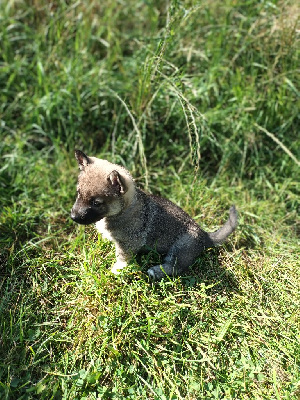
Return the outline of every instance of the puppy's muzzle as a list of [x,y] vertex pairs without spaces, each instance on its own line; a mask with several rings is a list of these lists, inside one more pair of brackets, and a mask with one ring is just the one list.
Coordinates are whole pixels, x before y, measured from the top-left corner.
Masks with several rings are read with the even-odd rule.
[[98,221],[104,217],[104,214],[98,212],[92,207],[78,207],[74,206],[71,211],[70,215],[72,220],[79,224],[86,225],[88,225],[94,223]]
[[70,215],[72,220],[77,223],[82,224],[86,224],[87,210],[88,209],[82,210],[74,210],[74,208],[72,208],[71,213]]

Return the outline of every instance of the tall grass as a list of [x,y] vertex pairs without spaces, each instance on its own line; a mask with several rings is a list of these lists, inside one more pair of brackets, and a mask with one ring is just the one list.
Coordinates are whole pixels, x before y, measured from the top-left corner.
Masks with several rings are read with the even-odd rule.
[[[112,399],[296,399],[299,394],[299,147],[299,7],[296,1],[173,1],[168,2],[118,1],[21,1],[0,2],[0,149],[2,161],[0,168],[0,250],[0,397],[6,399]],[[69,220],[69,212],[74,198],[77,169],[73,154],[75,147],[126,166],[142,188],[169,198],[185,209],[207,230],[214,230],[223,222],[230,204],[236,203],[240,213],[240,228],[224,247],[204,253],[185,277],[149,284],[144,271],[160,257],[153,253],[135,262],[119,277],[110,276],[109,269],[114,260],[114,247],[97,235],[93,227],[77,227]]]

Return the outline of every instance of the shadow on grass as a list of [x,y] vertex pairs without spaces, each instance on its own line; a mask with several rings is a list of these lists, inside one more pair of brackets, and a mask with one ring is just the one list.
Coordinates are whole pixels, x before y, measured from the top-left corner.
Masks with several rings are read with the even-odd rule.
[[215,248],[203,253],[191,269],[196,284],[197,283],[202,283],[209,288],[208,291],[211,294],[225,294],[229,295],[234,292],[240,292],[240,288],[237,280],[233,272],[228,269],[226,265],[226,259],[222,257],[222,250],[219,248]]

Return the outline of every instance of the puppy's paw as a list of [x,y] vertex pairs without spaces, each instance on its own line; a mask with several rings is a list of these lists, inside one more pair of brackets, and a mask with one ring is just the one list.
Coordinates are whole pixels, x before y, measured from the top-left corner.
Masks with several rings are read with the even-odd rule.
[[127,263],[122,261],[119,261],[115,262],[111,269],[111,272],[116,275],[119,274],[120,274],[121,270],[125,268],[127,265]]
[[150,280],[153,281],[158,281],[160,280],[167,275],[166,271],[164,269],[164,265],[159,265],[152,267],[148,269],[147,273]]

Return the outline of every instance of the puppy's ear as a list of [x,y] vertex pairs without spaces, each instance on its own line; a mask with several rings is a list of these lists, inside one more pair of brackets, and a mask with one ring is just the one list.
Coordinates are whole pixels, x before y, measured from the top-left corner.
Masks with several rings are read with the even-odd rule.
[[78,163],[80,170],[84,170],[84,169],[87,165],[91,163],[91,161],[88,156],[86,156],[83,152],[79,150],[75,150],[75,157]]
[[111,184],[120,194],[124,194],[126,192],[126,188],[124,182],[123,184],[122,179],[118,171],[114,170],[109,175],[107,179]]

